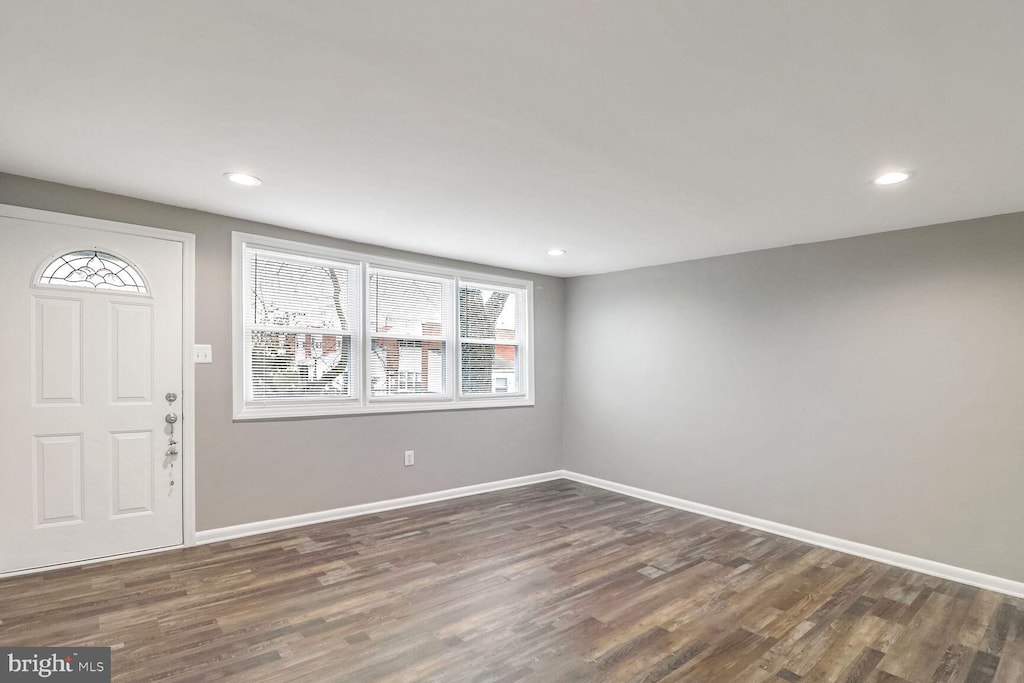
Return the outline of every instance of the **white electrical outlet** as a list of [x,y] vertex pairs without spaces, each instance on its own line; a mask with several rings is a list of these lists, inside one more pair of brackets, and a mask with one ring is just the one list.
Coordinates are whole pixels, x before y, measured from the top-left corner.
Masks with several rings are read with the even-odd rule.
[[414,465],[414,450],[405,451],[404,458],[404,466],[408,467]]

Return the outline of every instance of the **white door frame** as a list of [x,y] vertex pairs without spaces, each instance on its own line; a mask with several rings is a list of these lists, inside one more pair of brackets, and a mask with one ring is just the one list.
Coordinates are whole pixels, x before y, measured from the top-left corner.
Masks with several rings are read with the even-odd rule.
[[183,260],[182,285],[182,446],[181,466],[183,543],[179,545],[109,557],[74,562],[20,571],[0,573],[0,577],[11,576],[91,563],[185,547],[194,546],[196,533],[195,516],[195,385],[194,358],[195,326],[195,235],[190,233],[54,212],[0,203],[0,216],[28,221],[82,228],[167,240],[181,244]]

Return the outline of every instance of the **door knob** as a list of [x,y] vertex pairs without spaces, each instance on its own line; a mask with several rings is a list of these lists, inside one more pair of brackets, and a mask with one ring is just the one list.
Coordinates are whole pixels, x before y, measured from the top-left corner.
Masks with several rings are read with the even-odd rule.
[[178,421],[178,416],[174,413],[168,413],[165,417],[165,422],[172,425]]

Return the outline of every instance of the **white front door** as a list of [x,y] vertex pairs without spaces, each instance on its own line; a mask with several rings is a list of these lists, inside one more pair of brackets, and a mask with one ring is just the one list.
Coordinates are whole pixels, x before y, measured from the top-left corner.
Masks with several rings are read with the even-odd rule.
[[[182,242],[113,232],[0,217],[0,355],[3,359],[0,378],[0,573],[182,544],[183,539],[181,456],[170,451],[171,429],[164,416],[181,415],[183,252]],[[179,396],[173,403],[164,398],[169,392]],[[180,419],[173,438],[180,441]]]

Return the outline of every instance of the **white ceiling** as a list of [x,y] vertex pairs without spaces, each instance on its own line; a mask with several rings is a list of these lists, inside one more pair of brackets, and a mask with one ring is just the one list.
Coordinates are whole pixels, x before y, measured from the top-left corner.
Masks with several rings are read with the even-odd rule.
[[[718,0],[593,2],[588,0],[419,1],[255,0],[114,1],[0,0],[0,170],[393,247],[557,275],[592,273],[1024,210],[1024,3],[1011,0],[861,0],[857,2]],[[913,179],[902,186],[875,188],[872,177],[897,167],[913,169]],[[249,171],[266,181],[257,190],[233,186],[221,177],[228,170]],[[569,250],[561,259],[544,255],[554,245]]]

